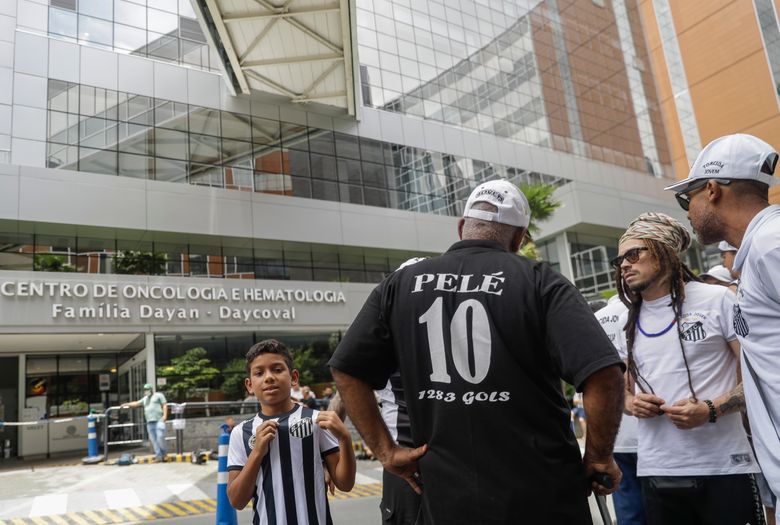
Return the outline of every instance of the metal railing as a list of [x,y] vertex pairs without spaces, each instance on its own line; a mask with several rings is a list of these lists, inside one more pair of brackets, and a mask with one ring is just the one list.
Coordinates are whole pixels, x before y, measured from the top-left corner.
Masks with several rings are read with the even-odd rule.
[[[166,421],[175,432],[173,436],[166,435],[166,441],[175,441],[176,453],[180,455],[183,451],[184,435],[187,416],[191,418],[200,417],[224,417],[245,415],[258,412],[259,406],[257,401],[209,401],[201,402],[168,403],[170,417]],[[119,406],[111,406],[101,416],[105,421],[102,430],[103,452],[104,461],[108,459],[109,446],[144,444],[145,425],[143,416],[135,421],[122,422],[119,413],[127,412],[141,407],[123,408]],[[215,432],[214,441],[219,434]]]

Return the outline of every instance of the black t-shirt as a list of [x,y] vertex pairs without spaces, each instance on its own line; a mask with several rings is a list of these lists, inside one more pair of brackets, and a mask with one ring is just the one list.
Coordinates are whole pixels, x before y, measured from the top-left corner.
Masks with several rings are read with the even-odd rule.
[[377,388],[382,388],[396,368],[401,371],[415,446],[427,443],[430,448],[419,464],[424,485],[423,508],[426,525],[527,523],[579,523],[591,523],[585,494],[587,485],[578,446],[570,427],[568,407],[562,393],[560,378],[580,388],[585,379],[600,368],[623,363],[577,289],[548,266],[505,251],[494,241],[470,241],[458,241],[444,255],[419,262],[394,272],[375,288],[328,364]]

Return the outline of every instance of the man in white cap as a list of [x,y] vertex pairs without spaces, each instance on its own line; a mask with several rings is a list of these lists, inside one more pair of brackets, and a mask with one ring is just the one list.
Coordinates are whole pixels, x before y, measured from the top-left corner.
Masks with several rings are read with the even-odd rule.
[[768,203],[768,188],[780,182],[774,175],[778,162],[778,154],[774,148],[759,138],[744,134],[735,134],[716,139],[704,148],[694,163],[688,178],[665,189],[675,191],[678,202],[688,213],[688,217],[702,244],[724,240],[738,249],[732,271],[741,272],[733,323],[742,349],[742,373],[749,420],[757,459],[776,499],[780,491],[780,206]]
[[699,275],[699,277],[704,283],[723,286],[727,287],[735,293],[736,293],[736,286],[730,270],[723,265],[715,265],[705,272]]
[[[610,475],[618,486],[621,474],[611,455],[622,406],[623,364],[580,293],[567,280],[546,265],[516,255],[530,220],[529,204],[516,186],[503,179],[479,184],[469,198],[457,229],[460,239],[446,253],[397,270],[377,286],[343,338],[329,363],[351,419],[386,470],[403,478],[422,496],[419,522],[428,525],[464,523],[496,524],[533,523],[591,523],[586,494],[591,488],[603,494],[613,490],[590,480],[597,473]],[[395,369],[401,372],[414,449],[395,444],[377,409],[372,388],[382,388]],[[582,391],[589,416],[585,453],[582,459],[569,422],[569,410],[561,388],[561,377]]]
[[739,272],[733,272],[733,266],[734,260],[738,249],[734,247],[725,241],[720,241],[718,244],[718,248],[721,253],[721,257],[722,265],[729,270],[733,279],[735,280],[739,278]]

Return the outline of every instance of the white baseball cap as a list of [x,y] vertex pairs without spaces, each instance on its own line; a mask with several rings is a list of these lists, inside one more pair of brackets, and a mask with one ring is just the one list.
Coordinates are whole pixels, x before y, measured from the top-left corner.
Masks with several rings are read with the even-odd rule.
[[701,152],[694,163],[687,178],[664,189],[677,192],[684,191],[693,183],[698,180],[709,179],[738,179],[753,180],[773,186],[780,183],[780,179],[773,176],[778,160],[778,154],[772,146],[757,137],[746,134],[734,134],[718,138],[708,144]]
[[719,242],[718,247],[719,251],[724,252],[735,252],[739,250],[724,240]]
[[700,277],[705,277],[709,276],[721,282],[728,283],[733,282],[733,278],[730,271],[722,265],[715,265],[709,269],[706,273],[701,274]]
[[[462,217],[472,218],[526,228],[529,224],[531,216],[530,208],[526,198],[517,186],[504,179],[498,179],[483,183],[476,187],[468,198]],[[471,209],[476,202],[486,202],[497,207],[497,213],[483,210]]]

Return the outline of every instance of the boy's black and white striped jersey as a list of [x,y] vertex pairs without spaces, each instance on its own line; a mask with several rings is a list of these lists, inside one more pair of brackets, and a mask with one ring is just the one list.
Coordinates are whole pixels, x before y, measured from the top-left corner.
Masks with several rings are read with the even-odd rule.
[[228,470],[242,470],[254,446],[256,428],[266,420],[272,419],[277,421],[279,426],[276,438],[271,441],[268,454],[264,457],[256,483],[256,491],[253,500],[253,525],[328,525],[332,523],[328,506],[322,461],[326,456],[339,450],[338,441],[329,430],[320,428],[316,423],[318,411],[297,404],[292,411],[275,417],[269,417],[259,413],[253,418],[237,425],[231,433],[228,455]]

